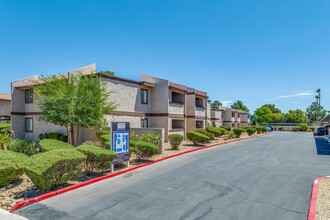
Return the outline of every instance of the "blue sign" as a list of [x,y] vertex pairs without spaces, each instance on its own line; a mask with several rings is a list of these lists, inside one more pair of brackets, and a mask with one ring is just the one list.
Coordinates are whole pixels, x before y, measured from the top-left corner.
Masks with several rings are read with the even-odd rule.
[[116,154],[124,154],[129,153],[129,133],[127,132],[119,132],[115,131],[114,133],[113,131],[113,149]]
[[110,149],[114,151],[115,152],[117,157],[113,160],[113,164],[118,163],[126,161],[129,161],[129,153],[130,133],[130,123],[128,122],[110,122]]

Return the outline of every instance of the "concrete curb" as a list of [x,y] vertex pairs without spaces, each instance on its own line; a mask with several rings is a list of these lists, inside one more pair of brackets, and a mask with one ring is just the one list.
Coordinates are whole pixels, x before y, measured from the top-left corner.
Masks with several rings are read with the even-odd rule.
[[154,164],[171,158],[201,150],[210,148],[230,143],[236,142],[253,138],[265,136],[271,134],[269,133],[265,133],[267,134],[256,135],[258,136],[239,138],[230,140],[219,143],[204,146],[189,150],[175,154],[170,155],[163,158],[156,159],[152,161],[142,164],[134,166],[131,167],[123,170],[116,171],[112,173],[83,182],[74,185],[58,190],[51,192],[32,198],[16,203],[16,204],[9,212],[13,212],[17,210],[27,206],[58,195],[89,185],[97,182],[117,176],[121,175],[134,170]]
[[314,180],[314,181],[311,194],[310,204],[308,212],[308,220],[315,220],[316,218],[316,209],[317,197],[319,182],[320,180],[328,178],[327,176],[323,176]]

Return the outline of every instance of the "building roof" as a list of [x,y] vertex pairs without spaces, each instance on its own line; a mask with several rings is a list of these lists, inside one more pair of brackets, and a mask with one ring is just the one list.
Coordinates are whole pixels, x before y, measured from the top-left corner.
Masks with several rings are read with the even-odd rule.
[[187,87],[183,85],[172,82],[169,82],[169,87],[172,88],[184,91],[185,92],[187,92]]
[[0,100],[4,100],[11,101],[11,95],[8,93],[0,93]]

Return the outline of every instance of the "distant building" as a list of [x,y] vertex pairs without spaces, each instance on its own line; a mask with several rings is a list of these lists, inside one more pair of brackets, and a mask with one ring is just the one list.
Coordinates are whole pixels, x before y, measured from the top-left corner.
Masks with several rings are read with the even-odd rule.
[[10,122],[11,116],[10,111],[11,113],[11,95],[8,93],[0,93],[0,122]]

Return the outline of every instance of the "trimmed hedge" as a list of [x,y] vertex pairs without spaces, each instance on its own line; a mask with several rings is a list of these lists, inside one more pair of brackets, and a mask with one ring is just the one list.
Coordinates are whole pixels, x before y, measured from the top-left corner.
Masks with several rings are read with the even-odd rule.
[[307,131],[309,127],[307,124],[303,123],[301,124],[300,125],[300,130],[303,131]]
[[82,153],[74,149],[71,150],[67,149],[59,149],[43,153],[32,156],[26,161],[23,164],[24,170],[26,174],[31,180],[37,188],[43,190],[50,189],[57,186],[67,183],[67,181],[75,179],[80,171],[80,167],[82,163],[86,161],[86,156]]
[[19,177],[23,174],[23,170],[21,166],[23,162],[29,158],[27,155],[10,151],[4,150],[0,150],[0,186],[6,186],[10,184],[15,180],[21,178]]
[[215,136],[214,133],[207,132],[206,130],[202,129],[197,129],[199,130],[195,130],[195,131],[203,134],[207,136],[212,140],[213,140]]
[[0,133],[0,150],[7,150],[9,148],[12,141],[11,137],[8,134]]
[[205,135],[195,131],[191,131],[186,133],[187,135],[187,139],[191,141],[196,145],[206,143],[211,139],[209,137]]
[[210,126],[206,126],[207,133],[208,132],[213,133],[215,137],[221,137],[219,136],[223,135],[221,131],[220,132],[219,128]]
[[50,139],[44,139],[39,142],[41,152],[45,152],[54,150],[63,149],[74,149],[74,146],[63,142],[58,140]]
[[240,137],[243,131],[242,128],[235,128],[234,127],[233,132],[236,136],[238,139]]
[[218,128],[226,129],[224,130],[230,131],[231,129],[229,127],[225,126],[221,126]]
[[278,127],[278,130],[281,131],[285,131],[285,128],[283,127]]
[[13,141],[12,141],[10,145],[10,150],[15,152],[22,153],[23,153],[29,156],[34,155],[36,152],[36,142],[32,140],[26,139],[18,139]]
[[168,136],[169,141],[171,145],[172,149],[178,149],[180,145],[183,140],[183,136],[179,134],[172,134]]
[[246,131],[247,132],[249,136],[253,135],[256,131],[254,128],[247,128]]
[[106,150],[101,148],[97,146],[89,145],[81,145],[76,148],[76,149],[86,155],[87,157],[85,164],[85,170],[86,174],[90,175],[91,174],[98,168],[99,169],[105,169],[110,168],[111,163],[116,156],[115,152],[110,150]]
[[225,139],[223,140],[227,141],[225,140],[235,139],[236,138],[236,134],[235,136],[234,132],[230,131],[232,132],[230,132],[222,137]]
[[136,157],[137,160],[141,160],[143,158],[147,158],[152,156],[156,154],[158,149],[158,148],[155,144],[143,141],[133,141],[133,139],[130,143],[130,152],[135,153]]
[[48,137],[46,138],[51,139],[60,140],[60,139],[63,135],[63,134],[55,132],[51,132],[53,133],[48,133]]

